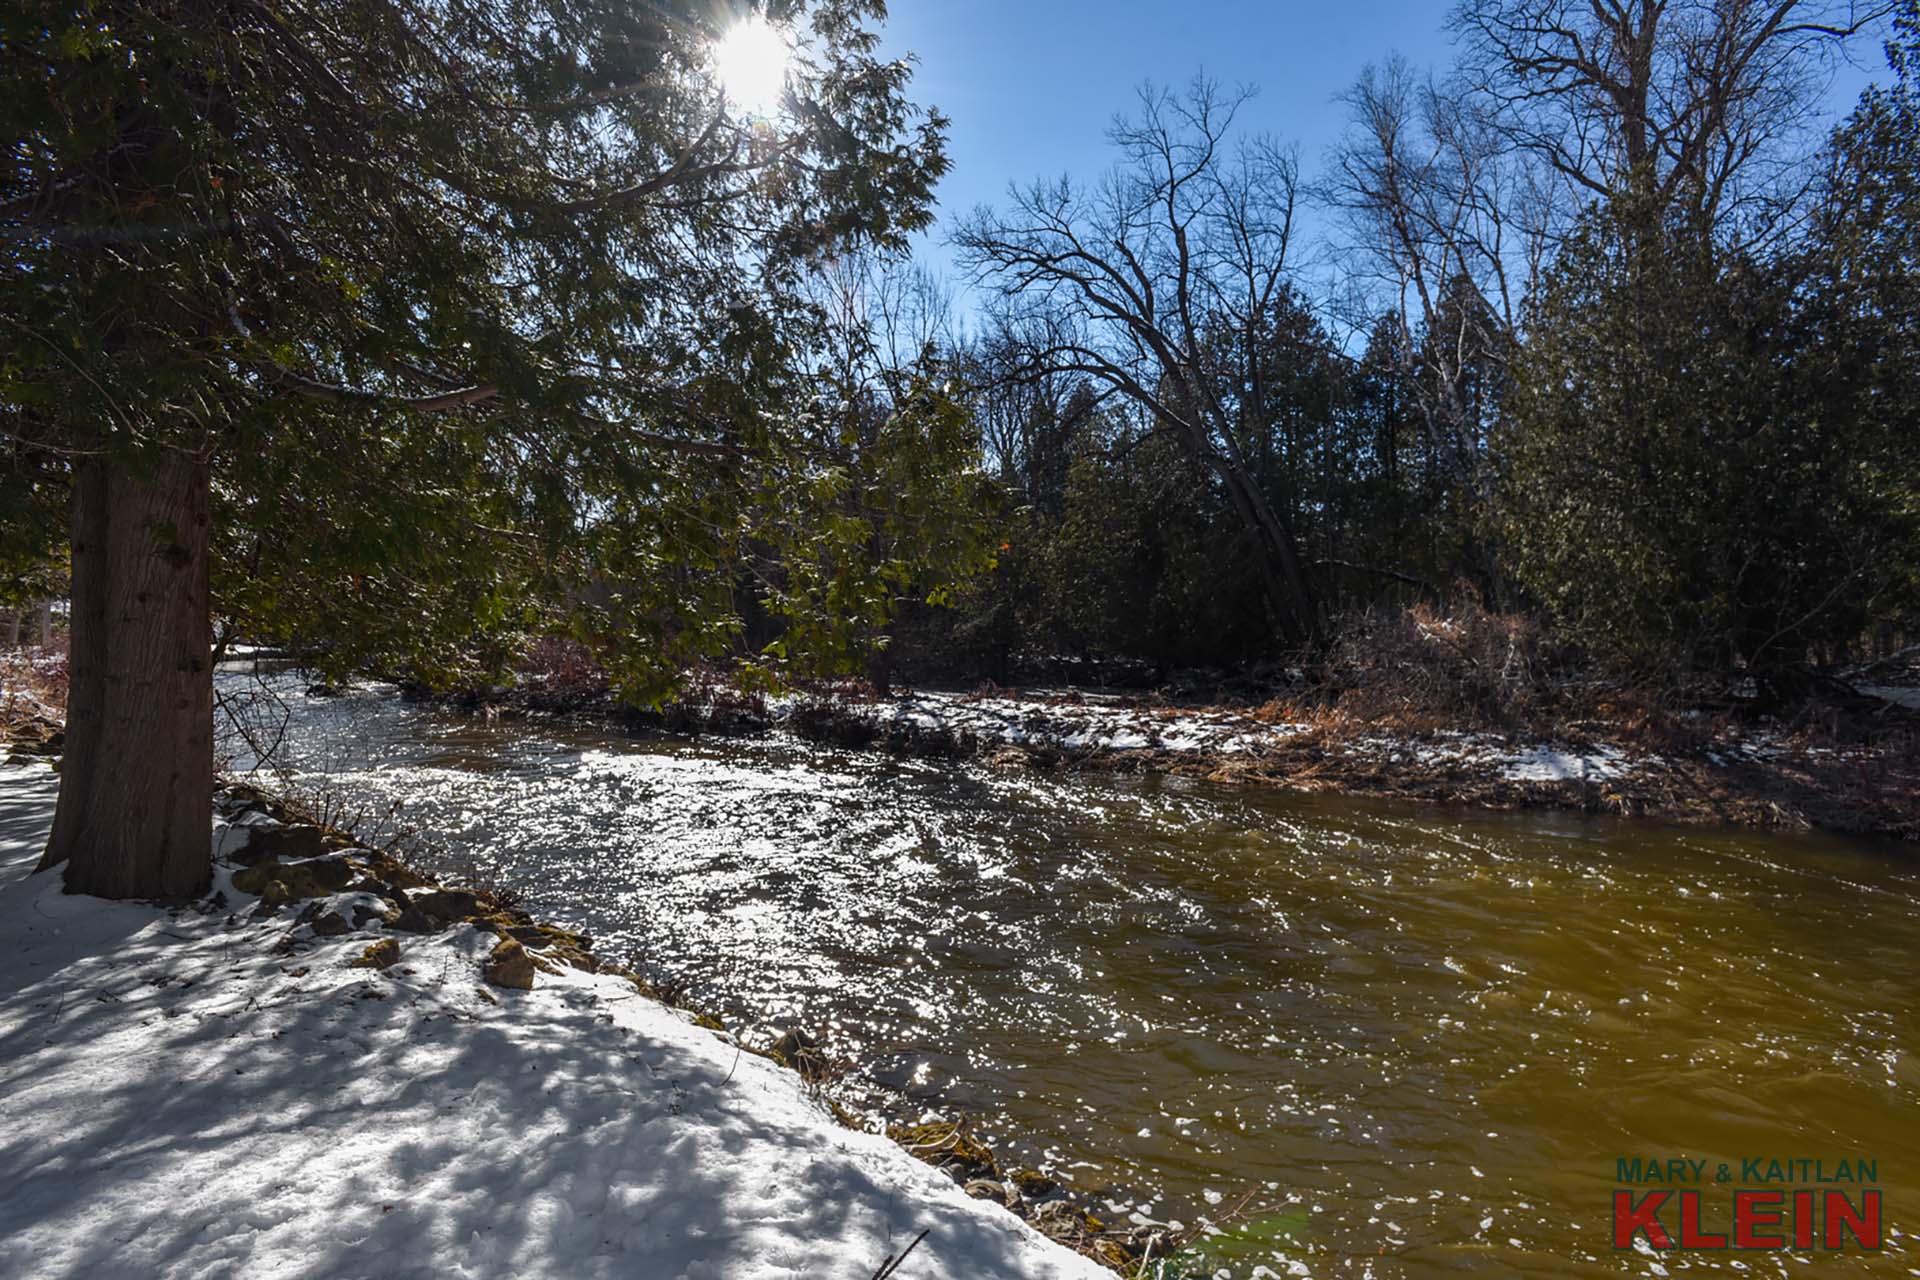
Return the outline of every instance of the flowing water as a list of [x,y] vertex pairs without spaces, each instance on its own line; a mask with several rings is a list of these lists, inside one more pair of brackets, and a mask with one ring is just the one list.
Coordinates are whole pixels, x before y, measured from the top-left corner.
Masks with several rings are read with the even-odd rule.
[[[1919,866],[1905,849],[1814,837],[1692,832],[1558,816],[1463,813],[1247,792],[1185,782],[1043,775],[823,749],[787,739],[694,741],[459,717],[365,690],[337,700],[293,698],[289,746],[300,773],[378,809],[402,799],[406,818],[522,889],[535,914],[590,931],[600,952],[685,983],[691,1003],[749,1028],[804,1026],[915,1110],[966,1111],[997,1149],[1095,1192],[1116,1219],[1190,1222],[1241,1207],[1245,1238],[1219,1248],[1202,1274],[1580,1276],[1728,1269],[1764,1274],[1920,1275],[1906,1225],[1920,1223]],[[1701,1159],[1739,1171],[1744,1158],[1874,1161],[1890,1239],[1879,1255],[1615,1251],[1609,1222],[1620,1157]],[[1733,1196],[1708,1175],[1704,1229],[1725,1230]]]

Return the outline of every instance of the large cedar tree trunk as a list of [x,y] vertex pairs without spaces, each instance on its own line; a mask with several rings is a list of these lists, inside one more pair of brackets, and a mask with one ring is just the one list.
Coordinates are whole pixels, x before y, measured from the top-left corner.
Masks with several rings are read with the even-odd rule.
[[205,463],[171,456],[150,470],[137,471],[117,462],[89,458],[76,471],[72,508],[72,557],[68,721],[56,815],[42,869],[64,862],[67,891],[111,898],[188,898],[206,890],[211,874],[212,708],[209,597],[209,474]]

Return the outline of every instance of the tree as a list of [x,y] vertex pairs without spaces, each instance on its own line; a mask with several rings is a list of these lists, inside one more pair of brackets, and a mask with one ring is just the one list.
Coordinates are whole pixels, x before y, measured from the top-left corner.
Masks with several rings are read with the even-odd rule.
[[1101,398],[1086,375],[1033,360],[1033,353],[1054,348],[1061,334],[1045,314],[1023,311],[1016,306],[990,309],[984,328],[959,354],[957,365],[975,412],[987,458],[1002,480],[1027,503],[1051,515],[1058,515],[1077,436],[1087,425]]
[[1232,143],[1234,116],[1248,95],[1230,95],[1201,79],[1182,97],[1144,86],[1136,118],[1116,120],[1110,136],[1122,160],[1098,187],[1083,190],[1066,177],[1017,191],[1007,212],[977,211],[956,235],[965,260],[981,279],[1047,316],[1048,344],[1030,353],[1037,367],[1084,375],[1149,415],[1156,430],[1172,435],[1222,484],[1251,542],[1275,623],[1282,637],[1297,642],[1318,632],[1318,608],[1293,527],[1259,483],[1244,441],[1264,434],[1264,367],[1258,356],[1291,292],[1298,174],[1294,156],[1264,136]]
[[1796,168],[1805,157],[1809,109],[1823,84],[1820,58],[1857,35],[1873,30],[1899,7],[1899,0],[1465,0],[1451,16],[1475,84],[1498,103],[1497,122],[1513,143],[1544,161],[1574,195],[1562,208],[1569,219],[1594,200],[1607,198],[1653,222],[1690,225],[1697,234],[1715,234],[1746,212],[1757,216],[1756,233],[1769,236],[1782,228],[1769,212],[1794,192]]
[[[1832,659],[1877,621],[1913,615],[1920,548],[1920,389],[1914,378],[1920,309],[1920,139],[1904,45],[1891,49],[1901,85],[1869,92],[1816,167],[1807,235],[1758,249],[1700,236],[1696,209],[1663,204],[1659,191],[1630,191],[1590,214],[1565,246],[1529,316],[1508,426],[1498,446],[1504,469],[1503,521],[1523,582],[1601,653],[1662,668],[1741,666],[1789,689],[1809,660]],[[1917,23],[1909,0],[1898,28],[1911,39]]]
[[[347,657],[444,660],[467,639],[566,603],[565,625],[601,642],[630,692],[656,693],[667,672],[739,631],[727,567],[750,542],[808,565],[859,558],[863,529],[827,519],[757,519],[771,497],[828,499],[812,461],[840,429],[835,405],[797,359],[822,322],[796,288],[819,255],[861,244],[896,248],[927,222],[945,122],[906,102],[907,66],[875,57],[880,0],[776,2],[766,14],[796,45],[781,110],[753,118],[730,106],[712,76],[713,8],[693,0],[363,0],[350,6],[301,0],[16,4],[0,45],[0,109],[14,144],[0,180],[0,313],[12,337],[0,384],[11,449],[32,460],[35,495],[70,494],[73,621],[68,746],[47,866],[64,862],[68,889],[111,896],[188,896],[207,883],[211,736],[210,613]],[[946,408],[901,414],[901,459],[953,438]],[[831,612],[804,579],[775,602],[817,621]],[[842,459],[885,466],[893,447],[883,442]]]
[[1395,343],[1374,342],[1376,352],[1397,352],[1443,481],[1470,499],[1485,492],[1487,416],[1474,388],[1510,351],[1517,312],[1541,253],[1537,202],[1528,180],[1472,92],[1463,85],[1421,79],[1398,57],[1379,67],[1367,67],[1344,96],[1352,122],[1334,157],[1324,191],[1329,203],[1343,214],[1357,252],[1348,262],[1365,295],[1398,326]]
[[1685,229],[1654,236],[1638,211],[1595,214],[1564,250],[1531,317],[1501,455],[1504,469],[1503,522],[1520,578],[1593,652],[1649,671],[1746,669],[1786,692],[1809,661],[1832,656],[1913,586],[1908,567],[1920,549],[1920,514],[1911,479],[1920,469],[1910,377],[1912,334],[1896,340],[1817,249],[1764,259],[1702,243]]

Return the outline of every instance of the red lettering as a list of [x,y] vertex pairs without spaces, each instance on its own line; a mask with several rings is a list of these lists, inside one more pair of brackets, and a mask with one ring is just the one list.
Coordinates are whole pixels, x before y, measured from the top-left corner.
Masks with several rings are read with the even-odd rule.
[[1779,1191],[1743,1191],[1736,1192],[1734,1210],[1734,1233],[1735,1247],[1741,1249],[1775,1249],[1784,1247],[1785,1239],[1778,1235],[1760,1235],[1756,1229],[1762,1227],[1779,1227],[1783,1215],[1779,1207],[1784,1201],[1784,1193]]
[[1666,1191],[1651,1192],[1635,1207],[1630,1191],[1618,1190],[1614,1194],[1614,1247],[1618,1249],[1631,1248],[1635,1235],[1643,1232],[1654,1249],[1671,1249],[1675,1245],[1657,1216],[1672,1193]]
[[1814,1197],[1813,1191],[1801,1190],[1793,1193],[1794,1245],[1797,1250],[1812,1250],[1815,1244]]
[[1825,1194],[1823,1215],[1825,1220],[1824,1243],[1827,1250],[1843,1249],[1842,1226],[1846,1227],[1863,1248],[1876,1250],[1882,1247],[1881,1222],[1881,1191],[1869,1190],[1861,1192],[1861,1209],[1856,1212],[1846,1193],[1838,1190],[1828,1190]]
[[1703,1234],[1700,1229],[1701,1205],[1701,1193],[1697,1191],[1688,1191],[1680,1193],[1680,1249],[1724,1249],[1727,1245],[1727,1236],[1723,1234]]

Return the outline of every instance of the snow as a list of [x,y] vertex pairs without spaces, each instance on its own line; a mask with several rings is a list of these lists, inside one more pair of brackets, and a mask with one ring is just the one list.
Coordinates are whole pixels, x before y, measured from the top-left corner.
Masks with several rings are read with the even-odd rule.
[[[1048,747],[1073,751],[1157,750],[1175,753],[1253,754],[1309,731],[1312,726],[1285,722],[1267,723],[1247,713],[1226,709],[1139,708],[1073,701],[984,697],[939,693],[914,693],[879,702],[845,704],[841,710],[884,727],[891,724],[970,735],[983,742]],[[1604,745],[1582,748],[1541,742],[1510,745],[1491,735],[1462,733],[1431,743],[1384,737],[1361,737],[1335,747],[1353,754],[1404,758],[1426,765],[1458,763],[1516,782],[1596,782],[1616,779],[1636,768],[1661,763],[1651,756],[1634,762],[1616,748]]]
[[1533,746],[1509,754],[1500,761],[1502,775],[1512,781],[1597,781],[1617,778],[1627,771],[1626,757],[1616,748],[1601,746],[1585,751],[1564,750],[1546,746]]
[[1238,754],[1256,751],[1276,740],[1304,732],[1307,725],[1265,724],[1249,716],[1227,710],[1179,710],[1104,705],[1092,700],[1041,700],[920,692],[872,703],[847,703],[840,710],[882,726],[896,725],[969,734],[985,742],[1048,747],[1076,751],[1158,750],[1183,753],[1206,752]]
[[1920,686],[1859,686],[1860,692],[1909,709],[1920,710]]
[[[401,935],[401,963],[384,973],[347,967],[369,936],[320,941],[282,915],[255,922],[223,869],[215,886],[233,906],[170,909],[65,896],[55,874],[29,875],[51,818],[56,778],[42,766],[0,770],[0,1276],[682,1277],[686,1280],[865,1279],[924,1230],[928,1234],[896,1273],[903,1280],[1106,1277],[1109,1273],[960,1189],[883,1138],[838,1127],[788,1073],[606,976],[543,973],[530,993],[481,987],[476,963],[494,940],[467,924],[438,935]],[[244,842],[244,831],[215,824],[222,846]]]

